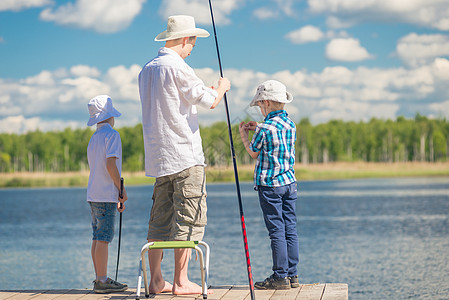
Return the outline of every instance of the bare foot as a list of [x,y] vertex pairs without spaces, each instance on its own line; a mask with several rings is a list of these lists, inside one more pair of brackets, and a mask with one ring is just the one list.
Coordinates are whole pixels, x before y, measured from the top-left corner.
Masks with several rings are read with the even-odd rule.
[[185,284],[181,285],[173,284],[173,286],[172,293],[175,295],[181,295],[198,294],[202,294],[202,287],[198,285],[195,283],[189,281]]
[[163,284],[161,284],[150,282],[149,288],[149,292],[152,294],[156,294],[166,292],[171,292],[173,288],[172,284],[166,281],[164,281]]

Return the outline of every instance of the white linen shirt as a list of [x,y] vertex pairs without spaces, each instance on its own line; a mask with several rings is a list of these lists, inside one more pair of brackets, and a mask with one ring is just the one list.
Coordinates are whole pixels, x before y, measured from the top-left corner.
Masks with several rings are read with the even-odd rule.
[[218,95],[216,91],[204,85],[203,81],[197,77],[192,68],[186,64],[179,54],[169,48],[161,47],[158,56],[144,66],[139,75],[139,89],[142,108],[142,119],[145,154],[145,164],[146,176],[159,177],[174,174],[196,165],[205,165],[202,143],[199,128],[196,105],[200,105],[206,108],[210,108]]
[[90,139],[87,149],[88,165],[89,163],[90,171],[87,192],[87,202],[118,202],[119,191],[111,178],[107,169],[107,158],[112,157],[116,157],[116,163],[118,171],[121,175],[122,157],[122,150],[120,134],[107,123],[100,124],[97,124],[97,129]]

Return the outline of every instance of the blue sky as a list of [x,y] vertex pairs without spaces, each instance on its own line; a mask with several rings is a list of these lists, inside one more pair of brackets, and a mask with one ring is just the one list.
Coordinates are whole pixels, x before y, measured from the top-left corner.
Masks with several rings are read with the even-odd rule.
[[[418,113],[433,118],[449,116],[449,0],[417,0],[413,1],[393,0],[212,0],[216,22],[224,75],[231,80],[232,90],[227,94],[233,123],[249,115],[257,119],[259,115],[248,105],[259,83],[269,79],[282,81],[295,98],[286,108],[295,122],[307,117],[315,124],[337,119],[348,121],[366,121],[372,118],[394,119],[398,116],[413,117]],[[117,126],[131,126],[141,121],[141,111],[137,85],[137,76],[142,66],[156,55],[163,43],[152,41],[158,33],[165,30],[167,17],[176,14],[186,14],[195,16],[197,26],[210,31],[211,37],[198,39],[196,47],[187,61],[207,85],[213,85],[218,77],[218,66],[209,9],[208,0],[95,0],[3,0],[0,4],[0,132],[21,133],[32,130],[61,130],[66,127],[85,127],[88,118],[87,101],[98,94],[109,94],[118,110],[124,115],[116,122]],[[225,120],[224,106],[211,111],[201,109],[199,113],[200,122],[205,125]]]

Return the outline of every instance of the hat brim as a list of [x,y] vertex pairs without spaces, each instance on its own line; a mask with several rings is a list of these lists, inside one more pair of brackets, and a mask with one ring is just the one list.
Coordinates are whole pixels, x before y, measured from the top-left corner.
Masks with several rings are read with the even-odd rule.
[[194,29],[190,29],[178,32],[173,32],[173,33],[166,31],[162,32],[155,37],[154,41],[165,41],[172,40],[180,38],[193,36],[198,37],[206,37],[210,36],[209,32],[203,29],[199,28],[192,28]]
[[250,104],[250,108],[251,107],[257,106],[257,102],[260,101],[265,100],[269,100],[281,103],[287,104],[292,102],[293,98],[291,93],[287,92],[286,93],[286,98],[284,99],[269,99],[273,97],[265,96],[264,98],[264,94],[256,94],[252,100]]
[[112,117],[120,117],[121,115],[121,113],[114,108],[112,109],[114,110],[107,113],[100,113],[91,117],[90,118],[87,123],[87,126],[91,126],[108,119]]

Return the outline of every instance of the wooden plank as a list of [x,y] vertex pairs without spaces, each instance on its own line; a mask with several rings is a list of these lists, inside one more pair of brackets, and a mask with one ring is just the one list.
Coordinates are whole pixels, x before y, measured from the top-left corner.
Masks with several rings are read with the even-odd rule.
[[[201,294],[191,295],[180,295],[176,296],[170,293],[163,293],[161,294],[156,294],[158,295],[151,294],[149,298],[148,299],[165,299],[163,300],[172,299],[180,299],[184,300],[189,299],[201,299],[203,298]],[[228,292],[228,290],[233,286],[219,286],[215,287],[211,287],[207,290],[213,293],[208,293],[208,300],[217,300],[221,299],[222,296]],[[132,289],[133,294],[126,299],[135,299],[136,297],[136,289]],[[145,296],[145,291],[142,287],[140,297],[142,300],[147,298]]]
[[67,293],[69,291],[65,289],[59,289],[57,290],[48,290],[37,296],[32,298],[34,300],[51,300],[55,299],[60,296]]
[[47,290],[22,290],[20,291],[14,291],[14,293],[5,298],[0,298],[1,299],[16,300],[29,299],[36,296],[41,294]]
[[246,296],[250,294],[249,286],[247,285],[235,285],[220,299],[223,300],[240,300],[245,299]]
[[[275,292],[275,290],[263,290],[255,289],[255,298],[258,300],[267,300],[271,299],[272,296]],[[251,295],[249,294],[243,299],[246,300],[251,300]]]
[[223,296],[227,294],[232,287],[232,286],[230,285],[226,286],[212,286],[208,289],[214,292],[212,294],[208,294],[208,300],[221,300]]
[[97,300],[124,299],[130,299],[129,296],[134,295],[134,300],[135,298],[135,291],[127,289],[126,291],[117,293],[102,294],[90,293],[81,297],[80,300]]
[[3,300],[11,297],[17,294],[18,294],[19,291],[0,291],[0,300]]
[[93,290],[89,289],[71,289],[73,290],[69,290],[64,294],[62,294],[55,298],[53,299],[58,299],[58,300],[62,299],[67,300],[77,300],[84,296],[88,294],[93,293]]
[[175,297],[173,294],[169,293],[151,294],[150,293],[149,298],[146,298],[145,296],[145,292],[143,288],[140,295],[140,299],[152,299],[165,300],[174,299]]
[[324,290],[325,284],[320,284],[316,283],[318,284],[306,284],[302,285],[299,293],[296,297],[296,300],[311,300],[311,299],[315,300],[320,300]]
[[275,290],[274,294],[273,295],[270,299],[271,300],[277,300],[292,299],[296,299],[296,298],[299,293],[301,289],[301,287],[297,288],[293,288],[288,290]]
[[[130,289],[124,292],[111,294],[95,294],[91,289],[75,289],[71,290],[34,290],[0,291],[0,300],[13,300],[17,299],[24,300],[86,300],[111,300],[124,299],[128,300],[136,298],[136,289]],[[256,299],[259,300],[305,300],[348,300],[348,285],[339,283],[331,284],[303,284],[298,288],[287,290],[255,290]],[[214,286],[208,289],[214,293],[208,295],[208,300],[251,300],[249,285],[240,285],[238,286]],[[182,295],[176,296],[169,293],[162,293],[164,294],[150,295],[149,299],[164,300],[198,300],[202,299],[202,295]],[[147,299],[143,288],[141,291],[141,300]]]
[[348,285],[346,284],[333,283],[329,284],[326,284],[322,298],[322,300],[347,300],[348,298]]

